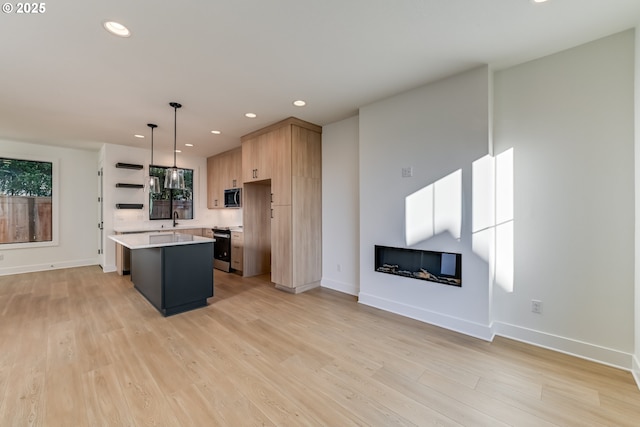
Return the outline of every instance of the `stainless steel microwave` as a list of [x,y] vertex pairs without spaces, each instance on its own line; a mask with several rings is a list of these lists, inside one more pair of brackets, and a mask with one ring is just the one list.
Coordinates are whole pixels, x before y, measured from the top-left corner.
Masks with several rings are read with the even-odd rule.
[[224,204],[225,208],[240,208],[242,204],[241,203],[241,198],[242,188],[234,188],[232,189],[228,189],[224,190]]

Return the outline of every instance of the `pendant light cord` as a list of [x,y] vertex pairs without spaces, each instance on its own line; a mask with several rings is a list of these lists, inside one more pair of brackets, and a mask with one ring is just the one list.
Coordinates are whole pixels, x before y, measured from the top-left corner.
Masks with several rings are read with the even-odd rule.
[[157,126],[156,124],[148,123],[147,126],[151,128],[151,161],[150,165],[153,165],[153,160],[154,140],[154,130]]
[[177,170],[176,160],[177,138],[177,109],[182,107],[183,106],[179,103],[175,102],[170,102],[170,106],[174,108],[174,163],[173,168]]

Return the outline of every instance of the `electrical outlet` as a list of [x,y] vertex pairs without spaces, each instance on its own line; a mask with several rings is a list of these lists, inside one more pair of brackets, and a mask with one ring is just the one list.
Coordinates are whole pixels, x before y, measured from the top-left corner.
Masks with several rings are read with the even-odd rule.
[[341,272],[341,265],[339,264],[337,264],[337,272]]
[[0,254],[0,261],[4,260],[4,254]]
[[536,300],[532,300],[531,303],[531,311],[534,313],[538,314],[542,314],[543,308],[543,306],[542,301]]

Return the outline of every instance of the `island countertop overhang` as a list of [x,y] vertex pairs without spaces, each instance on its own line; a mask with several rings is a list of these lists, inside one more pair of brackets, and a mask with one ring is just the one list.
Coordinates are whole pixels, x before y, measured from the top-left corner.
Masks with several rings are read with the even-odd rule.
[[165,233],[136,233],[113,235],[109,235],[108,238],[130,249],[137,249],[161,247],[184,245],[208,243],[214,243],[215,239],[176,232],[167,232]]

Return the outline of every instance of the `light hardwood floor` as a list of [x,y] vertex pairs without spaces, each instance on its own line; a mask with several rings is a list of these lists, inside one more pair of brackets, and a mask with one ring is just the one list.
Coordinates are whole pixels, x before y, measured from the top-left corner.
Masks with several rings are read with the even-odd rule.
[[315,289],[297,296],[276,290],[262,278],[247,279],[215,271],[215,293],[207,307],[164,319],[132,286],[129,277],[103,273],[98,266],[0,277],[0,426],[247,426],[454,425],[477,426],[640,426],[640,393],[630,373],[501,338],[489,343],[357,304],[356,298],[325,289]]

